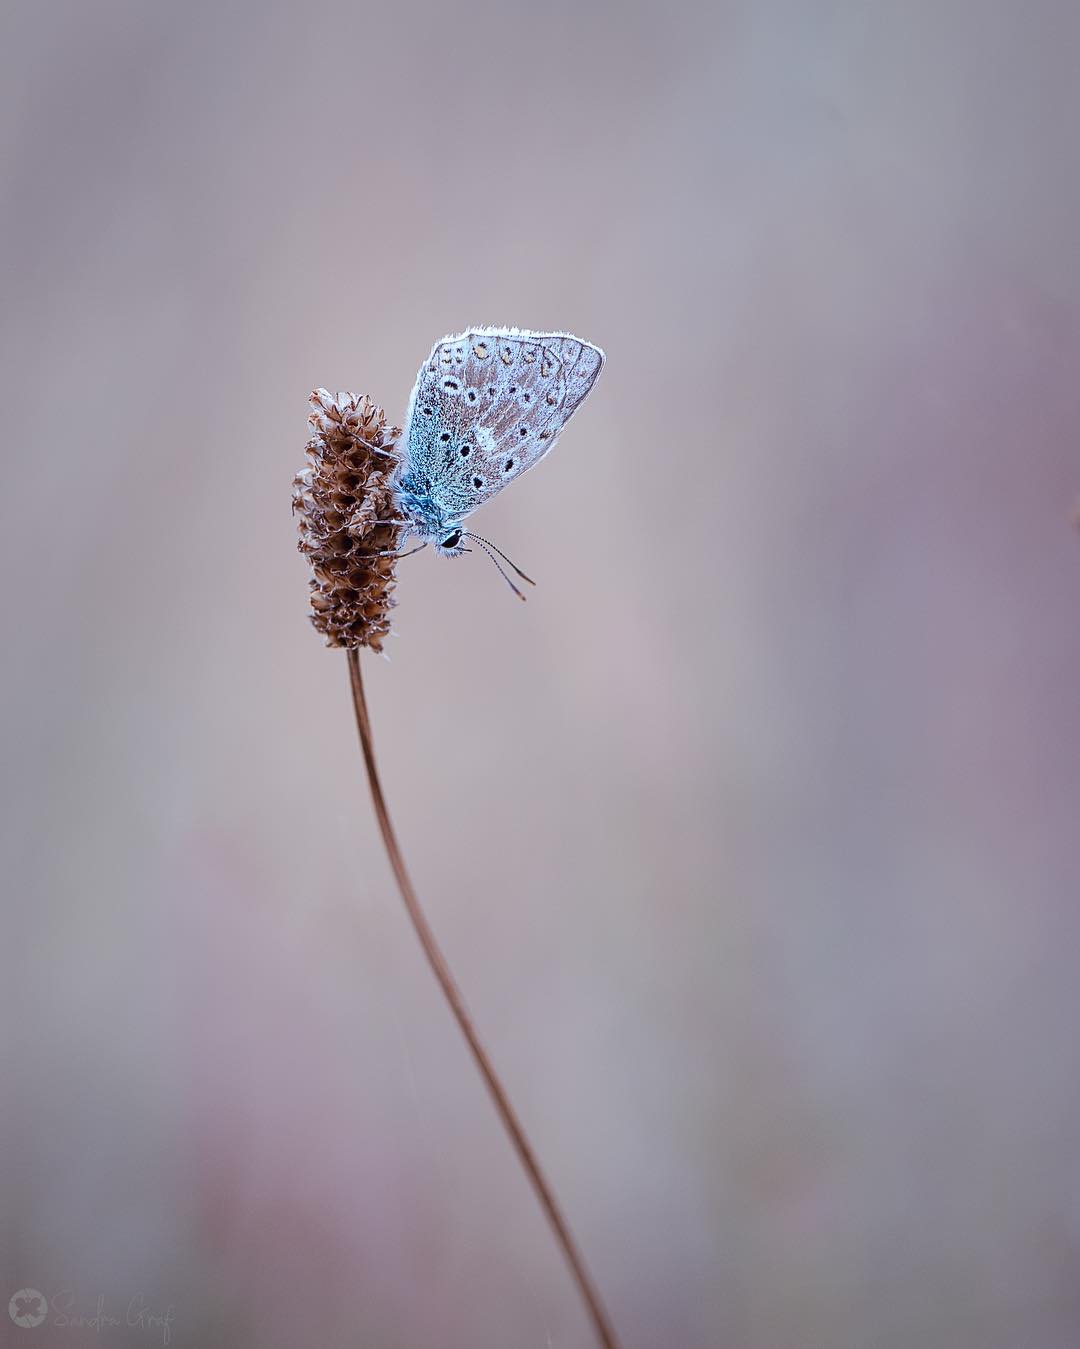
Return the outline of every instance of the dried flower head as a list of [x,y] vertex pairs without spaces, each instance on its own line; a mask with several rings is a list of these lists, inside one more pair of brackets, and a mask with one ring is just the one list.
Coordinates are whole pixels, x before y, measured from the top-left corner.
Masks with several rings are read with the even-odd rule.
[[389,611],[394,605],[395,563],[402,536],[391,488],[399,462],[397,443],[401,429],[387,426],[384,410],[367,397],[318,389],[311,395],[309,420],[314,433],[305,450],[311,463],[293,479],[293,511],[298,515],[299,549],[311,562],[311,621],[330,647],[345,648],[367,646],[379,652],[390,628]]

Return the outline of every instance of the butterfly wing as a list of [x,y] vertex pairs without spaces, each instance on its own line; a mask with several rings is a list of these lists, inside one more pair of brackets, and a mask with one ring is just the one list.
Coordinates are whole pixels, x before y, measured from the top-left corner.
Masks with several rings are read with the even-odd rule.
[[462,519],[545,456],[594,383],[605,359],[602,350],[569,334],[478,327],[438,342],[419,372],[409,406],[405,436],[408,458],[407,474],[417,488],[428,493],[446,519]]

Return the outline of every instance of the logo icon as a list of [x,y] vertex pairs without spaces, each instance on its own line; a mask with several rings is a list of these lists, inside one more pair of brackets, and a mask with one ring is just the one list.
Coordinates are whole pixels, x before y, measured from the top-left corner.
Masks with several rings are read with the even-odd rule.
[[42,1293],[35,1289],[27,1287],[16,1291],[10,1299],[8,1307],[10,1318],[17,1325],[24,1328],[38,1327],[47,1317],[47,1301]]

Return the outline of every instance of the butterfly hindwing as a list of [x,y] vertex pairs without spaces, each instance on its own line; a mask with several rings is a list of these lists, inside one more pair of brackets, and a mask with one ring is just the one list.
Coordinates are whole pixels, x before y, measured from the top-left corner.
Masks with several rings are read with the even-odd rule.
[[589,391],[604,361],[601,350],[568,334],[477,328],[439,341],[417,376],[405,429],[410,478],[424,488],[448,518],[463,518],[549,453],[564,426]]

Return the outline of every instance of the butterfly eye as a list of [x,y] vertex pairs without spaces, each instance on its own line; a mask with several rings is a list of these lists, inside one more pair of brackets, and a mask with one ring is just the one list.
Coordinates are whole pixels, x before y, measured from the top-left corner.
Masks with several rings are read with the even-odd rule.
[[454,531],[442,540],[441,547],[450,549],[455,548],[459,542],[461,537],[461,529]]

